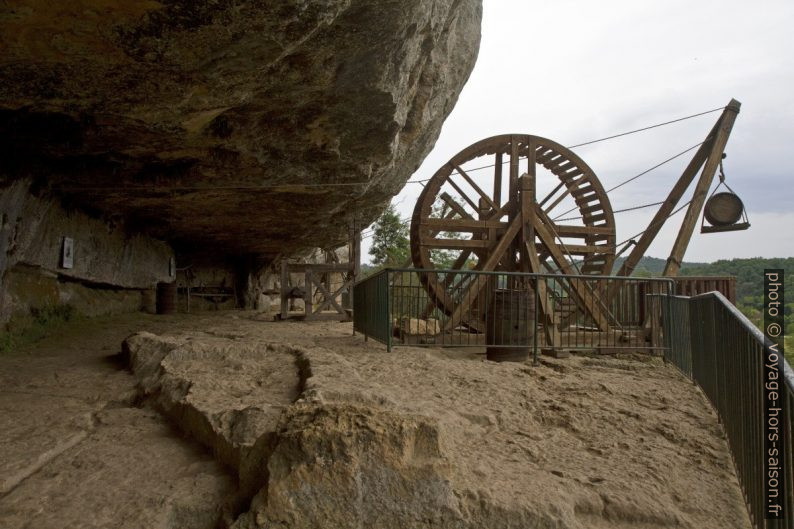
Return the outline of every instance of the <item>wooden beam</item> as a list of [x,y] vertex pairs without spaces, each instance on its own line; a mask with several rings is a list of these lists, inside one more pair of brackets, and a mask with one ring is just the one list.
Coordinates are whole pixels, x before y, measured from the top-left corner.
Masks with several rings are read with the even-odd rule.
[[[578,279],[570,279],[569,282],[580,303],[580,306],[593,317],[593,319],[600,330],[605,331],[609,330],[609,322],[602,310],[598,305],[593,293],[586,283]],[[543,222],[538,222],[535,228],[536,233],[548,250],[552,258],[560,269],[565,273],[572,266],[570,264],[557,245],[554,237]]]
[[[527,176],[521,178],[522,228],[524,232],[524,243],[521,248],[524,255],[527,271],[533,273],[541,273],[541,266],[535,246],[535,226],[537,219],[534,205],[535,199],[535,185],[536,181],[534,155],[534,149],[530,149],[531,156],[529,166],[530,170]],[[553,311],[553,302],[549,301],[545,280],[536,276],[534,283],[539,303],[539,310],[543,313],[544,331],[546,338],[546,343],[552,346],[560,342],[559,332],[554,324]],[[535,318],[540,322],[540,314],[535,314]]]
[[431,248],[456,249],[486,249],[490,247],[489,241],[485,240],[471,239],[452,239],[422,238],[421,243],[424,246]]
[[[519,165],[520,161],[519,146],[519,137],[516,135],[510,135],[510,146],[509,201],[515,205],[512,211],[513,218],[520,218],[522,207],[519,196]],[[518,268],[517,255],[520,249],[520,246],[517,241],[513,240],[508,252],[509,258],[505,264],[508,270],[517,272]]]
[[488,203],[491,208],[495,210],[500,209],[494,202],[474,181],[464,170],[454,163],[453,166],[455,169],[480,196],[484,200]]
[[495,158],[494,184],[493,195],[493,202],[496,204],[501,204],[502,173],[503,158],[503,154],[501,152],[497,152]]
[[[544,316],[544,333],[546,336],[546,343],[552,346],[560,345],[560,333],[554,321],[554,317],[553,300],[550,299],[546,283],[544,278],[536,277],[535,282],[535,286],[538,290],[537,296],[539,301],[540,309]],[[537,254],[529,251],[530,247],[527,241],[525,245],[530,264],[530,271],[534,273],[542,273],[540,261]]]
[[287,265],[290,273],[302,273],[311,270],[317,272],[338,272],[340,273],[353,271],[355,263],[326,264],[320,263],[291,263]]
[[735,120],[739,113],[741,104],[733,98],[723,113],[719,130],[718,130],[708,157],[697,184],[691,201],[681,225],[680,229],[663,272],[663,276],[668,277],[676,276],[689,243],[695,226],[699,218],[709,189],[716,171],[720,163]]
[[289,304],[289,293],[291,289],[289,287],[289,272],[287,259],[285,257],[281,262],[281,282],[280,289],[281,293],[280,306],[280,315],[281,319],[286,319],[288,315],[289,309],[288,302]]
[[420,226],[430,228],[439,231],[449,231],[472,232],[490,229],[506,229],[509,223],[500,221],[490,220],[465,219],[433,218],[423,218],[419,220]]
[[[568,244],[564,244],[564,250],[569,255],[588,255],[596,253],[604,253],[611,249],[612,245],[590,245]],[[537,243],[537,250],[539,254],[543,246]]]
[[724,111],[707,136],[705,141],[698,149],[669,194],[665,201],[660,207],[616,275],[621,276],[630,276],[641,258],[642,258],[689,186],[700,168],[704,164],[713,145],[714,140],[727,111]]
[[553,223],[552,228],[560,237],[580,237],[602,235],[608,235],[612,234],[614,230],[612,228],[604,226],[585,226],[563,225]]
[[[483,288],[487,283],[488,275],[478,275],[472,283],[467,289],[461,298],[463,300],[455,307],[445,325],[445,331],[460,323],[461,316],[469,311],[470,306],[479,296]],[[512,221],[506,232],[494,247],[487,259],[479,270],[486,271],[493,271],[506,250],[511,244],[520,230],[521,224],[521,220],[520,216],[516,216]]]
[[542,206],[556,194],[565,184],[565,182],[559,182],[557,186],[549,193],[544,198],[543,200],[539,202],[539,205]]
[[444,192],[440,194],[440,198],[454,211],[460,215],[464,218],[471,219],[473,220],[473,217],[459,204],[448,194],[448,193]]
[[511,146],[509,163],[510,163],[509,183],[510,187],[510,198],[513,199],[518,193],[519,160],[518,143],[518,136],[512,134],[510,137]]
[[466,194],[463,191],[454,181],[451,174],[447,178],[447,182],[452,186],[465,201],[476,211],[478,208],[477,204]]
[[351,281],[349,280],[345,281],[340,288],[336,289],[333,294],[332,294],[328,288],[314,276],[312,271],[307,271],[307,274],[311,276],[312,280],[318,287],[323,296],[323,301],[314,312],[317,313],[321,312],[332,304],[339,314],[345,315],[346,313],[342,306],[334,299],[348,286]]
[[[522,227],[521,239],[529,244],[527,245],[519,245],[519,251],[529,253],[527,249],[534,246],[535,237],[534,226],[537,222],[534,205],[536,198],[535,188],[536,180],[535,175],[534,150],[530,148],[528,152],[532,154],[532,162],[529,167],[530,171],[519,180],[519,194],[521,207],[520,216],[522,220]],[[529,255],[525,255],[521,260],[522,271],[527,272],[531,271]]]

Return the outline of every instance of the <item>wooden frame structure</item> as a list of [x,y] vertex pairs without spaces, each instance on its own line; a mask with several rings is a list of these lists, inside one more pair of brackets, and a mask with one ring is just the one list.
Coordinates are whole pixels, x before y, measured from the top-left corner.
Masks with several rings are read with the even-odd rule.
[[[457,281],[453,270],[511,271],[609,276],[616,258],[614,214],[607,193],[590,167],[572,151],[555,142],[538,136],[511,134],[484,139],[459,152],[440,168],[426,184],[417,201],[411,223],[411,257],[415,268],[439,271],[421,276],[431,303],[448,316],[449,325],[462,325],[478,329],[475,307],[481,294],[494,288],[485,288],[489,277],[481,276],[463,287]],[[740,106],[739,101],[731,100],[638,240],[617,275],[629,276],[700,171],[693,195],[663,273],[667,278],[676,276],[724,151]],[[568,297],[593,320],[600,331],[607,332],[614,320],[607,307],[615,294],[614,290],[571,278],[565,285]],[[567,323],[566,318],[555,317],[554,300],[538,281],[538,308],[548,343],[559,344],[557,327]],[[438,256],[443,253],[455,255],[450,272],[440,271]],[[547,194],[538,201],[537,193],[542,176],[552,180]],[[490,171],[486,185],[472,173],[484,169]]]
[[[283,320],[289,318],[289,300],[297,297],[304,300],[304,314],[301,318],[307,321],[327,320],[344,321],[351,321],[351,307],[343,300],[341,304],[337,299],[346,291],[350,293],[349,299],[352,299],[352,288],[360,272],[360,253],[361,237],[355,223],[351,223],[348,236],[348,262],[340,263],[335,252],[329,251],[325,252],[326,263],[291,263],[284,259],[281,263],[280,294],[281,298],[281,308],[278,318]],[[304,274],[304,285],[302,290],[291,287],[290,282],[291,274]],[[336,288],[331,288],[331,274],[341,274],[343,278],[341,285]],[[319,293],[320,301],[315,304],[315,297]]]
[[[412,217],[411,236],[412,259],[416,268],[435,269],[434,250],[460,251],[451,268],[462,269],[472,257],[477,260],[476,269],[483,271],[517,271],[541,273],[550,270],[549,260],[564,273],[581,273],[589,275],[608,275],[614,261],[615,227],[611,206],[605,191],[590,167],[572,151],[553,141],[536,136],[515,134],[492,137],[478,142],[457,154],[431,178],[419,198]],[[422,276],[425,287],[435,305],[449,315],[450,325],[460,324],[486,287],[488,276],[479,276],[456,301],[450,290],[455,275],[447,274],[442,280],[439,275],[427,274]],[[570,293],[580,307],[591,315],[600,329],[606,331],[609,326],[608,318],[589,285],[574,280],[569,283]],[[473,161],[478,164],[491,157],[493,170],[492,187],[487,194],[462,166]],[[558,206],[565,207],[567,198],[581,213],[577,222],[564,224],[553,221],[551,215]],[[558,179],[551,192],[538,202],[536,197],[538,166]],[[539,309],[545,321],[554,322],[552,300],[543,283],[539,283]],[[457,193],[477,214],[472,214],[446,190]],[[546,325],[548,341],[555,342],[554,325]],[[506,185],[503,190],[503,165],[509,165]],[[586,263],[580,271],[573,263],[576,256]],[[441,215],[434,206],[439,203],[445,206]],[[467,234],[450,238],[450,233]],[[469,318],[466,324],[476,326]]]

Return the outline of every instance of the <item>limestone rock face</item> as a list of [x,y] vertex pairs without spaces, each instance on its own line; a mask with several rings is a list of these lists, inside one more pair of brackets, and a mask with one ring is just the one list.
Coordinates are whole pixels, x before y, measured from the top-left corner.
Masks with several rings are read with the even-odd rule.
[[[20,264],[54,275],[58,274],[71,279],[126,288],[151,288],[159,281],[172,282],[168,261],[175,255],[166,243],[139,235],[129,235],[122,226],[115,226],[87,216],[79,212],[65,210],[57,201],[38,198],[30,194],[25,181],[21,180],[0,191],[0,277],[8,270]],[[65,268],[61,265],[63,237],[72,237],[74,245],[73,267]]]
[[192,248],[199,243],[228,252],[274,256],[343,239],[348,220],[357,215],[366,224],[389,197],[396,193],[431,149],[474,64],[479,44],[481,0],[337,0],[209,1],[167,0],[143,2],[84,0],[54,4],[40,0],[20,0],[0,7],[0,132],[4,136],[0,157],[6,176],[37,175],[39,183],[107,216],[120,216],[157,236]]
[[263,322],[232,315],[192,321],[190,330],[162,336],[141,332],[127,339],[124,347],[141,396],[171,418],[178,428],[203,444],[238,475],[241,487],[236,517],[230,529],[346,529],[350,528],[411,529],[539,528],[547,529],[742,528],[751,527],[721,428],[700,392],[680,372],[660,362],[576,357],[544,360],[539,366],[481,361],[478,355],[407,347],[387,354],[383,347],[353,336],[344,324]]

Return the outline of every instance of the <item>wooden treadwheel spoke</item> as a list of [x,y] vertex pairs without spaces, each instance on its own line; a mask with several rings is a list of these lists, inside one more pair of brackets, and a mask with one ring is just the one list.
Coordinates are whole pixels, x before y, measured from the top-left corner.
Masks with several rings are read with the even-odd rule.
[[[615,256],[615,225],[610,204],[602,185],[587,164],[565,147],[543,137],[516,134],[491,137],[467,147],[444,164],[428,182],[417,200],[411,223],[411,253],[415,267],[430,270],[443,268],[438,260],[443,253],[445,263],[453,263],[453,269],[473,268],[481,271],[505,270],[541,272],[550,269],[562,274],[579,270],[586,275],[606,275],[610,273]],[[431,273],[422,275],[423,285],[437,308],[450,317],[451,325],[461,325],[461,318],[481,295],[485,281],[476,277],[461,291],[460,283]],[[596,307],[582,281],[571,286],[571,294],[583,299],[582,305]],[[595,308],[594,319],[599,325],[608,318]],[[543,200],[538,204],[535,194],[543,190]],[[439,210],[455,212],[453,216],[439,215]],[[570,215],[559,214],[572,208]],[[572,220],[553,221],[555,217]]]

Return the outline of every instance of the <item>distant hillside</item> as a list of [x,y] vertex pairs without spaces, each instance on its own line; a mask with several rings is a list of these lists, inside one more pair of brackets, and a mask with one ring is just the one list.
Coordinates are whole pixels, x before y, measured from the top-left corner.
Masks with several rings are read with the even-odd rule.
[[[794,258],[756,258],[721,260],[709,263],[684,262],[679,273],[682,276],[737,276],[737,300],[751,301],[744,299],[750,297],[759,299],[762,294],[764,269],[783,269],[785,273],[787,286],[792,286],[790,299],[794,300]],[[633,275],[640,277],[661,276],[666,260],[652,257],[643,257],[638,264]],[[617,272],[626,259],[622,257],[617,259],[613,271]],[[752,301],[760,303],[760,299]]]
[[[645,256],[641,258],[632,275],[640,277],[650,277],[661,276],[666,263],[666,259]],[[613,274],[617,272],[626,260],[626,256],[617,258],[613,268]],[[702,266],[707,266],[709,263],[683,262],[682,268]]]
[[763,275],[764,269],[784,269],[788,293],[787,302],[794,301],[794,258],[788,258],[756,258],[721,260],[711,263],[682,267],[680,275],[686,276],[703,275],[731,275],[737,277],[737,301],[760,306],[763,286]]

